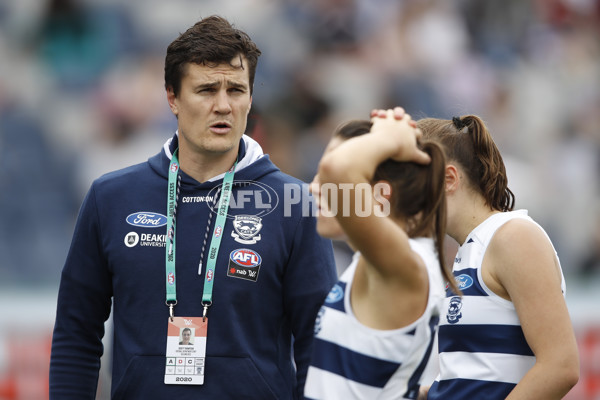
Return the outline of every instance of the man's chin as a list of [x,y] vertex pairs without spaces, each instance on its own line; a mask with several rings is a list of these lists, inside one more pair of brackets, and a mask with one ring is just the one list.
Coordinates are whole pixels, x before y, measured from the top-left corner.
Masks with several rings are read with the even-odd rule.
[[217,138],[209,143],[206,144],[205,149],[208,152],[216,154],[225,154],[238,149],[239,143],[239,139],[237,138],[223,137],[225,138]]

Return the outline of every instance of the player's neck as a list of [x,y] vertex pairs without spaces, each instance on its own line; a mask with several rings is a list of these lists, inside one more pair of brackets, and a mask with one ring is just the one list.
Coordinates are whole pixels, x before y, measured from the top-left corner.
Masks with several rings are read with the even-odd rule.
[[476,198],[472,198],[468,201],[463,203],[452,217],[452,222],[449,222],[447,228],[448,234],[460,244],[462,245],[466,240],[469,234],[479,225],[492,215],[500,212],[490,208],[482,197],[477,196]]

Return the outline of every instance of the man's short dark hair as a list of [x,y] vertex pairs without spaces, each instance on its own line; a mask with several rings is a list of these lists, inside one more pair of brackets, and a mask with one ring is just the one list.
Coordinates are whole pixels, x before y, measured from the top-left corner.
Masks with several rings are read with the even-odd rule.
[[214,66],[224,63],[231,63],[236,56],[242,56],[246,57],[249,76],[250,94],[252,94],[255,74],[259,56],[261,52],[256,45],[245,32],[237,29],[225,19],[219,16],[210,16],[199,21],[176,39],[168,46],[165,61],[165,88],[172,88],[174,95],[178,96],[184,71],[186,64],[191,63],[202,65]]

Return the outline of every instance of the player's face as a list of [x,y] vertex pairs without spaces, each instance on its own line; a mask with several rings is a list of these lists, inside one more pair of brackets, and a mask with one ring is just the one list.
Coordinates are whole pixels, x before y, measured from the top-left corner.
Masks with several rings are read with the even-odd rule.
[[[323,237],[339,240],[346,240],[346,236],[343,230],[334,216],[330,215],[326,199],[322,196],[321,189],[321,184],[317,173],[310,184],[309,188],[314,197],[319,210],[317,218],[317,232]],[[333,137],[330,141],[324,153],[324,155],[336,148],[344,141],[338,137]],[[323,193],[324,196],[327,193]]]
[[232,61],[232,66],[228,63],[212,66],[190,63],[185,65],[179,94],[176,98],[171,88],[167,90],[167,95],[172,112],[177,116],[179,133],[180,153],[216,156],[237,152],[239,141],[245,130],[252,99],[250,92],[248,65],[244,57],[235,57]]

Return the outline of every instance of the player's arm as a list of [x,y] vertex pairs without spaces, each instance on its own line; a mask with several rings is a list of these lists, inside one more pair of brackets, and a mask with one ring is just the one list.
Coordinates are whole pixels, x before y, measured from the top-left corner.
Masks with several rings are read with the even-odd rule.
[[497,231],[485,255],[491,262],[493,277],[498,280],[514,304],[526,339],[536,357],[535,363],[506,399],[541,399],[545,400],[560,399],[577,383],[579,376],[579,363],[577,346],[567,307],[561,289],[561,275],[553,248],[546,236],[535,224],[525,220],[514,220],[507,223]]
[[[371,133],[347,140],[335,149],[324,156],[319,167],[319,174],[321,181],[322,189],[330,189],[327,199],[331,210],[336,210],[335,216],[347,235],[350,241],[382,276],[400,281],[407,285],[420,285],[423,281],[423,263],[419,256],[411,250],[406,233],[391,219],[381,213],[374,201],[372,182],[375,170],[379,164],[388,159],[426,163],[430,161],[429,156],[418,148],[416,142],[417,132],[408,114],[399,120],[394,118],[390,109],[384,117],[374,117]],[[400,269],[398,259],[404,260]]]

